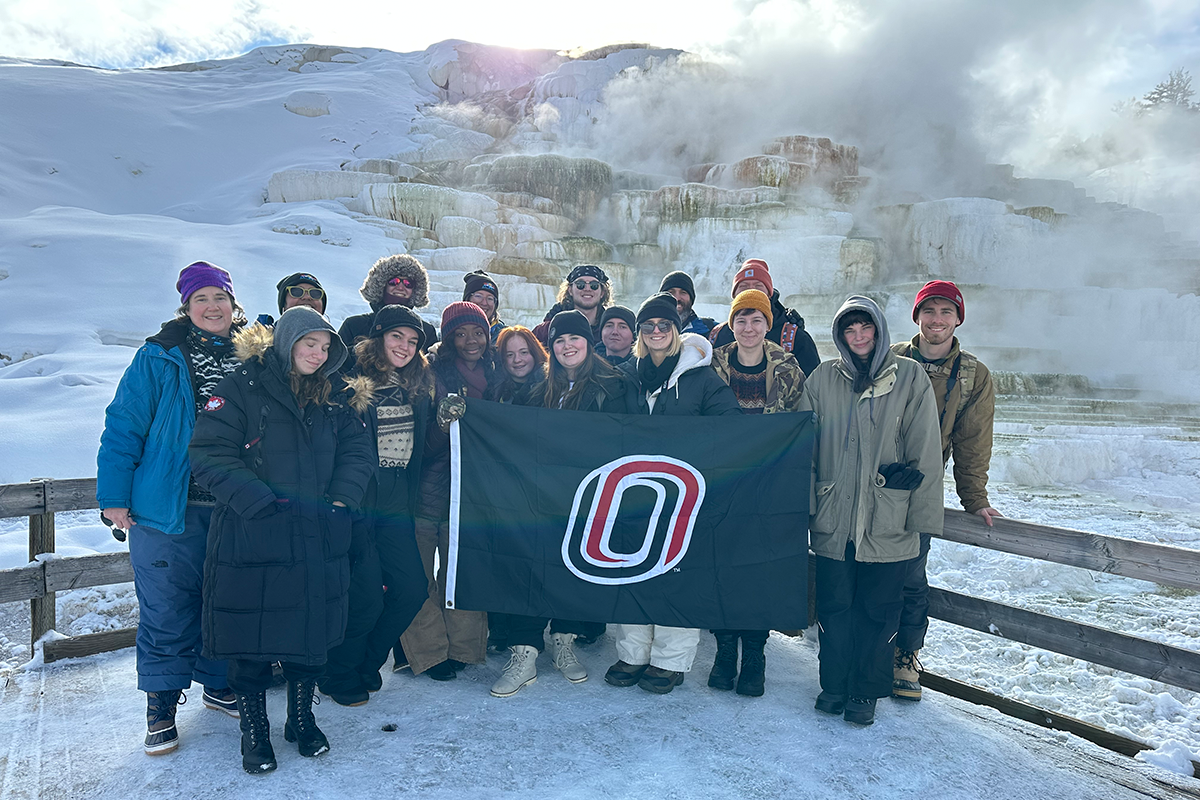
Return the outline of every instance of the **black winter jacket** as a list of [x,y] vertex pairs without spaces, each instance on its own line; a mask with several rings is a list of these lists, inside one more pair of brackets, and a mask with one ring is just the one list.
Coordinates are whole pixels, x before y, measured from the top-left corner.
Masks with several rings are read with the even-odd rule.
[[[218,503],[210,525],[205,566],[202,625],[205,656],[215,659],[277,660],[312,665],[325,663],[327,650],[342,641],[347,621],[349,572],[347,555],[351,538],[351,510],[359,505],[372,472],[371,448],[363,422],[344,404],[345,394],[333,396],[327,405],[299,407],[270,345],[271,329],[255,325],[256,341],[238,350],[245,363],[221,382],[198,421],[189,450],[197,482],[215,496]],[[273,508],[280,509],[255,519],[255,515]],[[332,506],[334,499],[350,508]]]
[[[637,407],[630,409],[631,413],[682,416],[707,416],[743,413],[736,396],[726,383],[719,377],[711,366],[712,346],[707,340],[697,334],[684,333],[683,346],[678,364],[664,387],[652,394],[653,400],[639,388],[636,394]],[[631,359],[618,367],[636,387],[640,387],[637,364],[637,359]]]
[[[812,337],[806,332],[804,319],[796,310],[787,308],[782,304],[778,290],[774,290],[771,299],[773,325],[765,338],[790,351],[797,360],[806,377],[820,364],[821,359]],[[721,323],[709,336],[714,347],[720,347],[736,340],[728,323]],[[785,327],[789,325],[788,331],[792,344],[790,348],[782,341]]]

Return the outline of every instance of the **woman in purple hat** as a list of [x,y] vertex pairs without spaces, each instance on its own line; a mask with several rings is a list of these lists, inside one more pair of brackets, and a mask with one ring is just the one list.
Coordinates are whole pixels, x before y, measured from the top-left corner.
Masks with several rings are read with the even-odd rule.
[[193,478],[187,451],[198,411],[210,404],[214,387],[238,366],[230,335],[247,322],[242,308],[236,301],[229,272],[202,260],[182,269],[176,286],[181,300],[175,316],[137,351],[108,407],[98,457],[97,499],[104,517],[116,527],[127,531],[140,614],[136,641],[138,688],[147,693],[147,730],[144,752],[156,756],[177,748],[176,707],[185,700],[181,693],[195,681],[203,685],[203,705],[238,717],[237,705],[226,679],[226,662],[207,659],[201,653],[201,592],[207,533],[215,502],[213,496],[199,487]]

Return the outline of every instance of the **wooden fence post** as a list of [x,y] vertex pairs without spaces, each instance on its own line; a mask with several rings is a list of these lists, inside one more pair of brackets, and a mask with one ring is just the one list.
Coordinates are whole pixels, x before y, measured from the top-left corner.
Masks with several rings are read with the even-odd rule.
[[[55,514],[52,512],[29,516],[29,559],[34,562],[39,554],[55,553]],[[37,641],[49,631],[56,628],[56,616],[55,593],[47,592],[43,597],[31,599],[31,653]],[[45,499],[49,491],[50,479],[35,479],[30,482],[42,482],[43,510],[46,506]]]

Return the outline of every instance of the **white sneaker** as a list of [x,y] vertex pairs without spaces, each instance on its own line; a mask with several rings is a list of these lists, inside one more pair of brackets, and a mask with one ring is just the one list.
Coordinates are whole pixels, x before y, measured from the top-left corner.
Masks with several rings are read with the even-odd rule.
[[509,697],[515,694],[523,688],[536,682],[536,661],[538,654],[537,648],[525,645],[515,645],[510,648],[512,654],[500,677],[491,688],[490,692],[493,697]]
[[562,633],[551,634],[551,641],[554,657],[554,667],[560,671],[567,680],[573,683],[580,683],[586,681],[588,677],[588,673],[585,667],[579,662],[573,649],[573,644],[576,638],[576,634]]

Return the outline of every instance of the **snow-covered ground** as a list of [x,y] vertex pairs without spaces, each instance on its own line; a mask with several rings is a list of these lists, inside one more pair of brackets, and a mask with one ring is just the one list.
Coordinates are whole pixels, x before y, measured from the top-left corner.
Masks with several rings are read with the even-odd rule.
[[[283,169],[336,169],[341,161],[463,146],[451,126],[439,128],[417,110],[437,97],[433,78],[446,72],[446,47],[423,53],[344,51],[325,61],[306,61],[307,48],[270,48],[201,72],[104,71],[0,60],[0,483],[93,475],[103,411],[137,345],[174,311],[176,272],[199,257],[230,268],[239,299],[252,315],[275,310],[275,280],[296,269],[317,272],[330,294],[329,315],[336,321],[367,308],[356,292],[369,263],[406,245],[334,201],[290,204],[263,202],[271,175]],[[812,713],[816,668],[813,640],[771,640],[767,698],[753,702],[712,692],[703,685],[712,646],[706,641],[694,673],[677,693],[661,700],[605,687],[598,675],[615,657],[607,640],[585,654],[594,680],[571,688],[552,673],[509,702],[494,700],[485,691],[503,662],[497,658],[449,687],[395,675],[365,711],[323,706],[336,751],[314,765],[286,757],[279,777],[258,785],[238,772],[230,724],[195,701],[183,710],[184,748],[171,759],[145,759],[138,748],[141,709],[130,651],[29,670],[27,604],[3,604],[0,615],[0,797],[244,796],[261,784],[297,796],[385,791],[423,796],[495,796],[535,790],[555,796],[887,796],[911,791],[930,797],[1124,797],[1114,785],[1088,776],[1093,751],[1068,737],[1038,732],[937,695],[913,707],[885,701],[876,727],[862,732]],[[991,491],[994,505],[1013,518],[1200,549],[1200,424],[1122,410],[1114,415],[1074,406],[1055,414],[1050,401],[1009,402],[1001,409]],[[1200,760],[1200,695],[935,622],[922,659],[930,669],[1078,717]],[[929,558],[932,584],[1088,622],[1189,649],[1200,650],[1200,595],[940,541]],[[61,632],[79,634],[136,624],[136,602],[130,585],[65,592],[57,597]],[[58,551],[62,556],[122,550],[90,511],[58,515]],[[0,519],[0,569],[27,562],[26,521]],[[395,734],[378,730],[388,720],[400,726]]]

